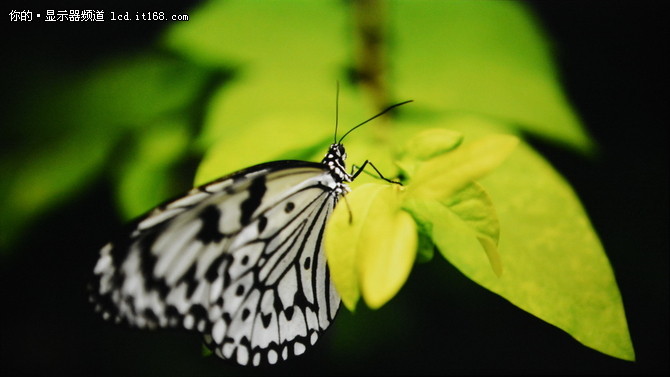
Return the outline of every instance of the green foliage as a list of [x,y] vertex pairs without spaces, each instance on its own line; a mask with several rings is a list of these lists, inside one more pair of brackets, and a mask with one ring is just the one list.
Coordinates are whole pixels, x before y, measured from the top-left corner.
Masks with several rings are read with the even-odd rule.
[[[333,278],[345,305],[353,311],[361,297],[369,307],[378,308],[391,299],[407,279],[413,264],[440,254],[472,280],[532,314],[568,332],[583,344],[620,359],[635,359],[619,292],[608,259],[574,191],[550,165],[521,139],[524,131],[583,153],[593,153],[595,146],[562,93],[546,40],[528,12],[517,3],[485,1],[390,1],[386,7],[388,91],[416,101],[399,109],[393,123],[383,118],[357,130],[345,140],[350,165],[370,158],[386,177],[403,177],[402,188],[361,174],[347,199],[350,206],[337,206],[326,232],[326,251]],[[3,152],[0,160],[2,248],[6,251],[30,221],[78,192],[104,172],[114,177],[120,210],[127,217],[139,214],[176,192],[174,167],[193,153],[204,153],[194,181],[198,184],[250,165],[277,159],[319,159],[332,138],[335,81],[341,81],[339,125],[347,129],[376,112],[374,96],[345,81],[343,73],[354,64],[351,9],[335,1],[264,1],[210,1],[192,12],[190,21],[169,26],[160,46],[178,57],[169,58],[155,53],[119,57],[91,69],[74,79],[65,77],[28,99],[13,127],[28,140],[24,147]],[[209,91],[201,125],[187,117],[201,103],[213,71],[232,70],[236,78]]]
[[[207,71],[190,63],[156,54],[147,53],[142,55],[117,57],[77,75],[63,75],[38,89],[23,99],[10,127],[26,141],[1,155],[0,168],[3,179],[0,188],[2,235],[0,239],[0,248],[6,252],[23,230],[35,217],[64,202],[89,184],[114,161],[132,150],[126,146],[129,140],[137,140],[143,150],[119,175],[121,205],[128,216],[137,215],[160,200],[145,189],[154,185],[145,185],[146,180],[165,182],[169,177],[160,178],[152,173],[166,170],[167,154],[177,154],[188,140],[188,132],[174,133],[175,121],[167,118],[184,112],[202,89],[209,75]],[[165,144],[166,138],[171,138],[170,144]],[[162,139],[154,140],[159,134]]]
[[509,125],[584,152],[591,152],[593,144],[570,107],[560,87],[547,43],[535,21],[520,4],[509,2],[481,1],[397,1],[391,3],[389,17],[393,23],[391,32],[394,37],[393,58],[394,90],[414,99],[418,105],[440,113],[450,112],[471,113],[500,120]]
[[[480,140],[423,161],[417,160],[409,165],[417,166],[416,173],[410,176],[409,184],[398,186],[376,183],[368,183],[359,187],[347,197],[349,206],[337,206],[326,230],[325,245],[332,278],[344,303],[350,310],[354,310],[360,294],[371,308],[379,308],[394,296],[403,285],[414,262],[418,245],[417,226],[408,213],[412,213],[422,229],[433,229],[428,236],[435,240],[433,233],[436,227],[443,227],[460,237],[467,236],[480,240],[496,273],[501,274],[500,258],[497,253],[498,225],[494,210],[483,189],[473,181],[491,170],[506,158],[517,144],[517,139],[511,136],[499,135]],[[407,143],[420,151],[435,146],[434,140],[419,135],[418,140],[412,139]],[[437,210],[442,209],[437,216],[421,215],[426,212]],[[447,150],[453,146],[452,139],[444,138],[448,143],[443,149]]]
[[404,193],[402,188],[374,183],[366,183],[346,197],[352,212],[345,206],[338,206],[333,214],[326,230],[324,243],[331,276],[346,307],[353,311],[361,294],[370,308],[379,308],[394,296],[402,286],[409,275],[415,256],[418,242],[416,226],[410,216],[401,209]]

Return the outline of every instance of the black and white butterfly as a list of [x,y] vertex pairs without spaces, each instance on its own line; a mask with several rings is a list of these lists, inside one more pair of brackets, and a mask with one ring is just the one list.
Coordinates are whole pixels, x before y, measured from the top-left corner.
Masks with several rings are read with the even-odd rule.
[[303,353],[309,345],[313,345],[334,319],[340,304],[340,298],[331,281],[322,243],[325,225],[339,198],[349,191],[347,184],[355,179],[368,162],[350,175],[345,169],[346,153],[341,141],[349,132],[407,101],[392,106],[355,127],[333,143],[321,163],[292,160],[265,163],[244,169],[189,191],[186,195],[160,205],[131,224],[123,236],[105,245],[94,268],[94,280],[91,286],[91,300],[103,318],[141,328],[182,327],[202,333],[206,343],[219,357],[244,365],[272,364]]

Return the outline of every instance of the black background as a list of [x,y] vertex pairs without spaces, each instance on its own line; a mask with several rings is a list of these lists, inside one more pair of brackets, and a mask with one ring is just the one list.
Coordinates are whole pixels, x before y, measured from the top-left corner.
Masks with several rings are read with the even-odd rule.
[[[592,2],[543,1],[528,3],[550,36],[567,95],[601,148],[601,156],[591,160],[531,139],[532,143],[562,172],[578,193],[608,253],[620,287],[638,362],[623,362],[584,347],[563,332],[518,309],[468,280],[441,258],[415,268],[409,282],[397,298],[378,312],[365,311],[352,315],[342,309],[332,329],[305,355],[269,369],[243,369],[229,365],[213,357],[201,358],[199,337],[179,331],[143,332],[112,326],[99,319],[88,306],[84,289],[100,245],[119,224],[107,183],[101,182],[83,192],[81,196],[41,218],[24,241],[0,262],[1,374],[231,374],[277,373],[282,374],[518,374],[598,373],[609,374],[664,374],[668,372],[668,146],[667,56],[667,19],[657,3],[626,1]],[[75,69],[112,52],[139,49],[153,44],[165,25],[157,23],[74,25],[19,24],[6,22],[3,40],[3,115],[10,111],[23,80],[40,69],[52,72]],[[96,3],[100,9],[167,10],[163,2],[134,2]],[[89,2],[58,4],[59,9],[91,9]],[[25,3],[12,9],[48,9],[56,5]],[[183,5],[173,11],[188,14],[188,5]],[[335,341],[348,344],[344,349],[332,346]]]

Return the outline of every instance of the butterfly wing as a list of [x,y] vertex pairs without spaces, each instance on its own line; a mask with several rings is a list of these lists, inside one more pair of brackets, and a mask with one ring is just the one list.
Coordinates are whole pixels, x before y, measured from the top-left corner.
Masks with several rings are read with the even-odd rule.
[[338,199],[340,184],[322,164],[298,161],[281,161],[256,166],[192,190],[185,196],[160,206],[134,223],[129,233],[103,247],[94,270],[96,278],[92,288],[92,299],[104,317],[142,328],[182,327],[199,331],[217,355],[243,365],[275,362],[304,352],[332,322],[341,301],[331,282],[322,245],[324,226]]

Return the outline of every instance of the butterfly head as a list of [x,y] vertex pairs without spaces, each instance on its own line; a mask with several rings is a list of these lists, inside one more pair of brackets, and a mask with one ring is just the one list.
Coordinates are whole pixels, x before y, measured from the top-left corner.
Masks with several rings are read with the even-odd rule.
[[337,177],[340,182],[351,182],[352,178],[346,171],[345,164],[346,157],[347,157],[345,149],[343,145],[339,143],[335,143],[330,146],[328,151],[322,161],[323,164],[327,165],[328,168],[335,177]]

